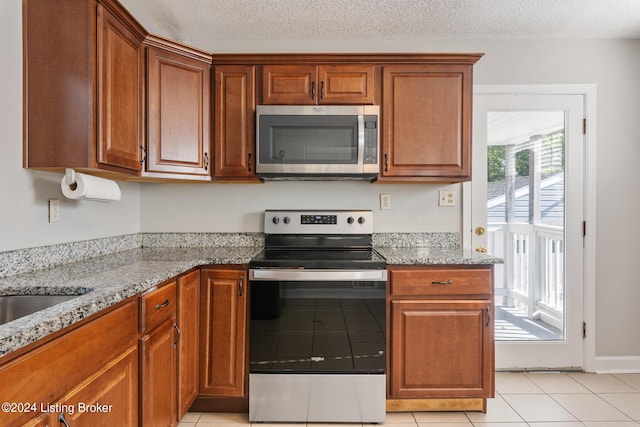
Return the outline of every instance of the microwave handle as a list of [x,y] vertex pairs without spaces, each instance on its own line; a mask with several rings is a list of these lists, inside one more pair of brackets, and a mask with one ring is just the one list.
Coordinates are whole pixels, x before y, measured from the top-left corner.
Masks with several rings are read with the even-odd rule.
[[359,114],[357,119],[358,127],[358,165],[364,165],[365,138],[364,123],[364,114]]

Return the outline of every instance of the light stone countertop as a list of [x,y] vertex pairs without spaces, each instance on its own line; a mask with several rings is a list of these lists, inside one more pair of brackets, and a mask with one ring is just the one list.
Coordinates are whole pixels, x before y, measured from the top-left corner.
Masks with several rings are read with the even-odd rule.
[[480,253],[467,249],[460,248],[426,247],[375,247],[376,251],[386,259],[388,265],[476,265],[499,264],[503,263],[502,259],[491,255]]
[[204,247],[200,248],[141,248],[129,250],[88,260],[75,262],[32,272],[0,278],[0,295],[80,295],[79,297],[53,306],[4,324],[0,326],[0,357],[12,352],[103,310],[119,302],[127,299],[198,266],[217,264],[245,264],[263,247]]
[[[10,353],[140,293],[198,266],[221,264],[248,264],[252,257],[263,249],[258,239],[255,246],[155,247],[136,248],[30,272],[17,274],[0,278],[0,295],[80,295],[75,298],[10,322],[0,325],[0,357]],[[388,247],[383,237],[374,248],[392,265],[476,264],[480,265],[502,263],[502,259],[455,247]],[[398,242],[394,235],[387,240]]]

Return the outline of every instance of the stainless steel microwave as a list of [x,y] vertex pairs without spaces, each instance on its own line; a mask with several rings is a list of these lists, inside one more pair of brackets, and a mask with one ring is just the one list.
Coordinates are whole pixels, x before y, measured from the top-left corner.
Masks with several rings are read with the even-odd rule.
[[359,179],[374,180],[379,172],[379,106],[297,106],[261,105],[257,107],[256,129],[257,152],[256,161],[256,174],[264,179]]

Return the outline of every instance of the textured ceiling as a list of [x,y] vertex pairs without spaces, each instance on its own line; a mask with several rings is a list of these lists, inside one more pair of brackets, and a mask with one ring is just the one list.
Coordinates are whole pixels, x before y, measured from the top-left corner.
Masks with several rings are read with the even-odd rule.
[[206,47],[223,40],[392,40],[415,39],[547,39],[622,38],[640,39],[640,0],[120,0],[151,33]]

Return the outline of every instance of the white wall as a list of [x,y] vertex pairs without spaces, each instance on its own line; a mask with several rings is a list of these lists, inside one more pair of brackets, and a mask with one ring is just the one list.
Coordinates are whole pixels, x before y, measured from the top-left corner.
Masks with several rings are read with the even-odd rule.
[[[21,0],[5,0],[0,3],[0,37],[4,40],[3,65],[0,69],[0,130],[0,194],[3,198],[0,214],[0,251],[142,231],[256,231],[260,229],[258,213],[267,208],[294,207],[350,207],[375,209],[377,231],[460,231],[461,208],[438,208],[436,192],[441,188],[459,188],[436,185],[374,185],[362,183],[269,183],[261,185],[229,184],[122,184],[123,201],[108,205],[64,200],[56,183],[59,175],[21,169],[22,113]],[[333,41],[241,41],[200,47],[217,52],[385,52],[389,51],[452,52],[486,52],[475,68],[475,83],[482,84],[592,83],[598,84],[597,171],[596,352],[598,356],[640,357],[640,337],[636,325],[640,324],[640,285],[635,266],[640,230],[635,221],[640,209],[640,169],[637,165],[640,154],[640,41],[516,41],[424,41],[412,40],[334,42]],[[62,221],[57,224],[47,224],[46,202],[51,196],[62,200]],[[391,192],[393,210],[379,211],[378,195],[382,192]]]
[[[434,231],[455,232],[461,230],[461,212],[459,208],[437,207],[438,189],[443,188],[455,191],[460,200],[460,184],[443,186],[411,184],[407,185],[375,184],[364,182],[297,182],[267,182],[263,184],[215,184],[211,185],[193,184],[143,184],[142,196],[142,231],[149,232],[175,231],[192,232],[217,231],[263,231],[262,212],[266,209],[370,209],[374,211],[374,228],[375,232],[398,231]],[[392,210],[380,210],[379,193],[391,193]]]
[[[242,41],[218,43],[214,45],[199,44],[202,48],[218,53],[266,52],[484,52],[485,56],[474,67],[474,83],[479,84],[528,84],[597,83],[597,148],[596,325],[587,325],[596,335],[596,354],[598,358],[619,357],[636,364],[635,369],[640,370],[640,337],[636,325],[640,324],[640,284],[635,265],[640,232],[636,219],[640,210],[640,168],[638,164],[640,156],[640,40],[613,41],[601,40],[550,41],[540,40],[466,40],[419,41],[415,40],[318,41],[299,40],[295,41]],[[219,227],[255,229],[259,211],[265,208],[284,206],[314,207],[315,191],[322,195],[319,204],[327,203],[331,206],[354,206],[375,209],[377,231],[416,229],[420,231],[449,231],[459,227],[461,208],[437,208],[435,193],[440,185],[384,185],[384,192],[392,193],[393,211],[377,211],[377,195],[383,188],[375,185],[318,184],[314,185],[283,183],[253,187],[193,188],[172,187],[162,190],[145,185],[143,190],[142,217],[143,229],[153,232],[163,227],[155,220],[159,215],[172,226],[182,217],[194,220],[188,228],[202,227],[203,231]],[[165,212],[158,214],[163,201],[177,197],[181,199],[180,208],[170,208],[173,218]],[[195,205],[207,206],[207,212],[200,212],[196,206],[188,213],[179,213],[190,200]],[[228,213],[213,207],[222,204]],[[219,220],[219,225],[210,224]]]
[[[0,68],[0,251],[3,251],[140,232],[139,214],[140,210],[139,184],[121,183],[122,201],[115,203],[104,203],[68,200],[63,197],[60,187],[61,174],[22,169],[22,0],[2,0],[0,4],[0,36],[3,40],[2,61]],[[61,200],[61,218],[59,223],[48,224],[48,201],[51,197]]]

